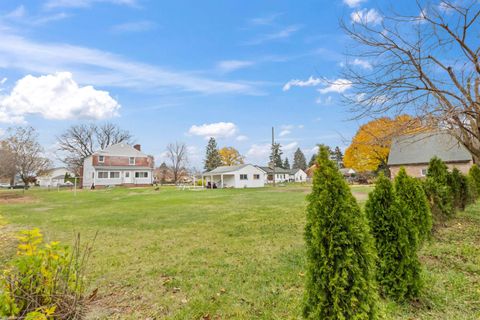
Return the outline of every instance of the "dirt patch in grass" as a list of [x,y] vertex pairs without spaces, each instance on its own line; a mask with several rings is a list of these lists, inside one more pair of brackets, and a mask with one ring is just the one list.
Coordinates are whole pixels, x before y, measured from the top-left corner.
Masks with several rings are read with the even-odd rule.
[[36,201],[36,199],[28,195],[26,195],[22,193],[0,193],[0,204],[11,204],[28,203],[32,203]]

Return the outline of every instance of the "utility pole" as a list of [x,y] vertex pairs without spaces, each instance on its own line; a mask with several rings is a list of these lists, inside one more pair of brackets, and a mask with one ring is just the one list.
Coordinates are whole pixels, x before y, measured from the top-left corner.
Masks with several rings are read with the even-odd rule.
[[[273,175],[273,187],[275,187],[275,161],[273,153],[272,153],[272,159]],[[272,146],[271,151],[273,152],[274,148],[274,142],[275,144],[274,137],[274,127],[272,127]]]

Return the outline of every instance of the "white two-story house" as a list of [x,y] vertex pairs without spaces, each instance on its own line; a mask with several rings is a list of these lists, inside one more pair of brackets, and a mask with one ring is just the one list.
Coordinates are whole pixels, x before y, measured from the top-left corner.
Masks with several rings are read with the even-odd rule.
[[102,150],[96,152],[84,160],[82,178],[82,184],[83,188],[114,186],[122,185],[125,186],[145,186],[152,185],[153,181],[154,160],[152,156],[147,155],[141,152],[141,146],[137,144],[133,147],[124,143],[120,143],[108,147]]

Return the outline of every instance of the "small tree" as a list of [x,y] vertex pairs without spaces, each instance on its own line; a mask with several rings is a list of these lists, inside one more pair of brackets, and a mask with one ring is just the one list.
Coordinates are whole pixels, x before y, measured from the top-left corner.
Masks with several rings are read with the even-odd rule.
[[377,180],[375,189],[369,195],[365,208],[366,213],[369,219],[378,254],[377,273],[377,278],[383,293],[399,301],[407,300],[418,296],[421,286],[421,269],[417,254],[416,228],[412,227],[412,213],[404,201],[399,201],[394,191],[391,181],[382,174],[381,174]]
[[402,167],[395,179],[395,191],[400,201],[404,202],[406,206],[412,214],[412,218],[410,222],[411,227],[415,229],[420,243],[429,237],[432,227],[432,217],[428,201],[420,181],[414,178],[408,176],[404,168]]
[[187,174],[186,165],[187,167],[188,161],[187,146],[183,143],[177,142],[175,143],[171,143],[167,145],[166,155],[169,160],[170,164],[169,168],[172,174],[173,180],[175,184],[183,177]]
[[478,192],[476,184],[473,178],[469,175],[466,176],[468,187],[468,191],[469,191],[468,195],[468,199],[467,203],[470,204],[471,204],[475,203],[478,197]]
[[205,170],[210,171],[222,165],[222,160],[218,150],[217,147],[216,141],[214,137],[211,137],[207,145],[206,150],[206,156],[204,162],[204,166]]
[[479,192],[480,192],[480,169],[477,164],[475,164],[470,168],[469,173],[469,175],[471,178],[476,187],[476,191]]
[[294,161],[292,167],[294,169],[300,169],[305,170],[307,169],[307,165],[305,156],[303,152],[298,147],[294,154]]
[[373,240],[369,232],[367,221],[336,165],[330,160],[327,148],[321,146],[318,159],[318,168],[314,174],[312,191],[308,197],[307,218],[305,233],[307,252],[307,267],[305,301],[303,312],[304,317],[308,319],[377,319],[377,293],[374,276],[374,263],[375,255]]
[[467,179],[457,168],[454,168],[448,176],[448,184],[451,190],[453,199],[453,204],[455,208],[463,211],[467,205],[469,200],[469,187]]
[[286,157],[284,161],[283,160],[283,164],[282,167],[287,170],[290,170],[290,164],[288,158]]
[[449,175],[447,167],[439,157],[433,157],[430,161],[427,171],[427,178],[424,185],[425,191],[430,204],[432,215],[437,222],[441,222],[454,215],[455,211],[451,189],[448,185],[448,175]]

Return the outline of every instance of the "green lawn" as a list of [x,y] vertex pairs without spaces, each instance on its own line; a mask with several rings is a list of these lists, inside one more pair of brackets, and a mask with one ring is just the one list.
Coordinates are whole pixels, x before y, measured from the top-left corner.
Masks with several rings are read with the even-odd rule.
[[[12,239],[7,235],[20,228],[40,227],[49,240],[72,241],[74,232],[80,232],[83,240],[90,240],[98,230],[94,253],[90,261],[90,287],[99,289],[98,299],[91,307],[90,318],[120,318],[217,319],[300,319],[304,277],[304,245],[303,236],[305,199],[308,187],[296,186],[258,189],[191,191],[180,191],[172,188],[152,189],[116,189],[79,192],[75,198],[71,191],[26,191],[26,198],[0,202],[0,213],[8,223],[0,231],[0,258],[5,259],[12,250],[2,250]],[[426,287],[421,300],[412,305],[402,306],[386,301],[382,302],[387,319],[478,319],[480,315],[480,205],[469,209],[436,233],[431,242],[421,251],[424,264]],[[354,194],[364,203],[370,187],[353,187]],[[0,194],[0,201],[7,192],[3,190]]]

